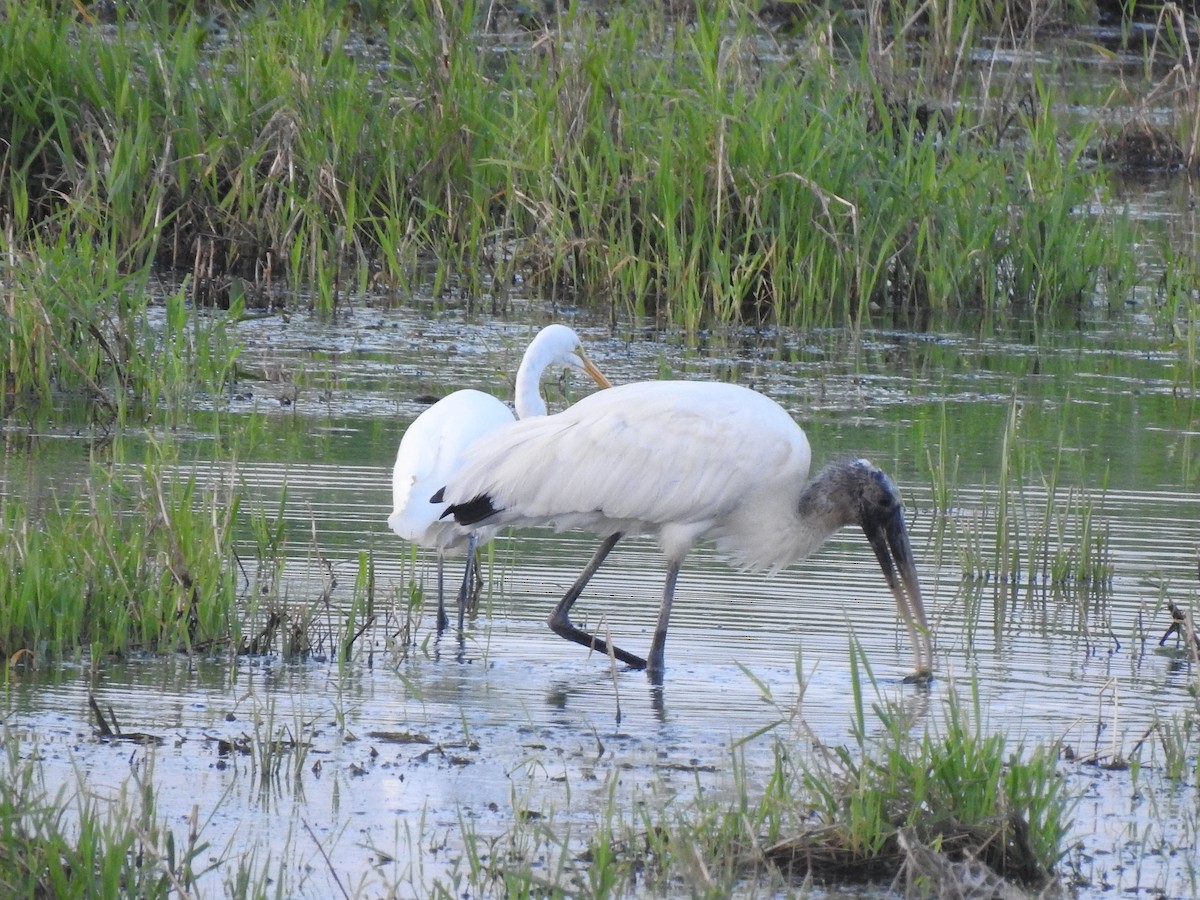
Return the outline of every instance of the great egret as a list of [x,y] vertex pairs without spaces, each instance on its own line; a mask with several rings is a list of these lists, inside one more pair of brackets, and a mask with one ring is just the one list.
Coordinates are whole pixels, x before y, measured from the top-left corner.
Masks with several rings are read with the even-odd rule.
[[[400,443],[393,472],[394,509],[387,523],[398,536],[437,552],[438,617],[437,624],[439,632],[447,626],[443,592],[444,556],[468,552],[468,565],[458,599],[459,626],[461,630],[475,546],[493,538],[496,528],[483,528],[472,534],[443,517],[444,505],[430,504],[429,497],[453,475],[459,466],[462,452],[476,439],[514,421],[513,412],[497,397],[477,390],[466,389],[453,392],[421,413],[406,430]],[[586,373],[603,388],[611,384],[589,359],[576,332],[564,325],[554,324],[543,328],[528,346],[517,373],[515,397],[516,414],[522,418],[545,416],[548,410],[540,391],[540,379],[548,369],[557,366]]]
[[841,527],[857,523],[867,536],[910,633],[915,655],[915,679],[928,679],[933,669],[930,636],[898,491],[886,474],[864,459],[844,459],[831,464],[809,481],[811,451],[804,432],[778,403],[753,390],[731,384],[663,381],[628,384],[593,394],[556,415],[513,423],[470,447],[460,466],[434,498],[459,525],[476,528],[554,524],[559,528],[584,528],[605,537],[594,557],[551,614],[548,624],[558,635],[608,654],[605,641],[574,627],[568,614],[587,583],[623,534],[655,535],[667,562],[666,582],[654,637],[646,660],[613,646],[611,653],[625,664],[662,676],[666,635],[677,578],[684,559],[695,542],[708,538],[734,565],[776,571],[815,552]]

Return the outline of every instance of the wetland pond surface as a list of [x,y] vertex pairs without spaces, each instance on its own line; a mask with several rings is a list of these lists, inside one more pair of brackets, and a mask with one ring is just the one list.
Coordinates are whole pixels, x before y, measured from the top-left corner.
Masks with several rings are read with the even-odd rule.
[[[330,321],[272,316],[242,323],[243,366],[263,374],[231,402],[260,433],[236,466],[249,506],[277,509],[282,495],[289,537],[279,593],[291,604],[343,621],[364,554],[374,561],[376,622],[342,666],[329,653],[294,663],[274,657],[101,660],[8,678],[6,721],[25,759],[37,755],[47,784],[114,798],[140,779],[155,784],[157,815],[182,835],[196,822],[214,860],[254,852],[288,896],[421,896],[461,876],[465,834],[501,837],[533,818],[579,845],[608,810],[684,808],[696,796],[736,796],[735,761],[756,797],[775,769],[774,742],[782,736],[799,752],[854,743],[850,640],[860,642],[880,696],[938,724],[947,694],[977,692],[986,733],[1005,733],[1012,749],[1059,741],[1077,757],[1059,764],[1079,802],[1061,875],[1080,884],[1076,895],[1196,896],[1196,785],[1168,780],[1155,725],[1193,709],[1197,675],[1186,651],[1158,641],[1171,622],[1163,602],[1195,603],[1200,525],[1196,440],[1200,426],[1192,368],[1135,318],[1040,337],[1035,347],[1014,334],[734,331],[689,342],[669,333],[620,331],[567,315],[613,383],[662,377],[737,381],[774,397],[806,427],[817,467],[835,454],[863,453],[889,472],[901,489],[936,643],[937,680],[926,690],[902,683],[913,654],[868,544],[848,528],[816,556],[771,578],[731,570],[702,547],[691,555],[679,583],[662,688],[550,633],[544,619],[595,549],[591,535],[532,531],[500,537],[483,560],[487,587],[462,641],[433,635],[428,611],[409,614],[414,587],[432,588],[433,561],[390,535],[391,467],[402,431],[425,406],[419,397],[471,386],[508,398],[520,353],[545,318],[358,308]],[[661,557],[649,541],[621,543],[575,607],[578,623],[610,632],[634,653],[648,649],[662,584]],[[38,459],[7,462],[2,490],[28,493],[83,477],[87,448],[66,426],[36,438]],[[228,480],[230,464],[210,462],[202,409],[193,416],[194,447],[178,476]],[[154,747],[97,738],[88,692],[125,730],[162,737]],[[552,411],[590,388],[547,383]],[[200,880],[205,897],[222,894],[221,873]],[[1105,764],[1136,757],[1135,770]]]

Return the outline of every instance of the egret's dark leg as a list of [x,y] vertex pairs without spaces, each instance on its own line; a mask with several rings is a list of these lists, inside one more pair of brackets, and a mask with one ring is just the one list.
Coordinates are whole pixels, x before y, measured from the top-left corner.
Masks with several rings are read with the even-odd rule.
[[444,595],[443,591],[444,581],[444,556],[439,552],[437,556],[437,582],[438,604],[436,621],[437,631],[439,635],[445,630],[448,624],[448,620],[444,606]]
[[462,583],[457,596],[458,612],[458,631],[462,633],[464,625],[464,618],[475,570],[475,560],[477,541],[476,533],[472,532],[469,537],[467,552],[467,560]]
[[484,580],[481,571],[476,552],[474,555],[475,561],[473,565],[473,569],[474,575],[472,588],[469,596],[468,609],[473,616],[477,612],[482,593],[484,586]]
[[[622,536],[618,533],[605,539],[587,566],[557,605],[548,620],[549,627],[557,634],[571,641],[593,649],[600,653],[607,655],[611,649],[608,643],[575,627],[570,621],[569,614],[572,607],[581,594],[587,583]],[[646,660],[620,649],[613,645],[610,652],[615,658],[636,669],[646,668]]]
[[681,569],[681,562],[672,561],[668,567],[661,606],[658,620],[650,651],[647,660],[647,672],[660,683],[664,667],[665,643],[676,583]]

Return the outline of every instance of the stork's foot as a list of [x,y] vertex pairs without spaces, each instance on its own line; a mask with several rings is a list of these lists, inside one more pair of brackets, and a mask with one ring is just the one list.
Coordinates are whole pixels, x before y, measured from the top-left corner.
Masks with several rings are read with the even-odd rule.
[[623,650],[574,626],[569,620],[560,620],[550,619],[549,626],[554,632],[563,638],[582,645],[602,654],[611,656],[634,669],[641,670],[647,668],[647,661],[641,657]]

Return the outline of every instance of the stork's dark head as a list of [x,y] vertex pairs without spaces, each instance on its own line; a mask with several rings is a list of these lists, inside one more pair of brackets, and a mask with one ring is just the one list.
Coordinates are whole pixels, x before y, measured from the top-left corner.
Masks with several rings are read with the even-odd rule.
[[905,522],[899,493],[891,479],[880,469],[865,459],[853,458],[840,460],[829,465],[815,478],[801,497],[800,510],[802,516],[824,523],[831,530],[853,524],[860,526],[873,549],[902,617],[908,626],[913,643],[916,662],[915,679],[927,680],[932,674],[932,651],[922,595]]
[[885,473],[867,460],[859,458],[846,458],[829,464],[813,480],[800,498],[800,512],[802,517],[827,524],[831,531],[851,524],[865,528],[871,523],[887,522],[901,511],[901,501],[895,485]]

